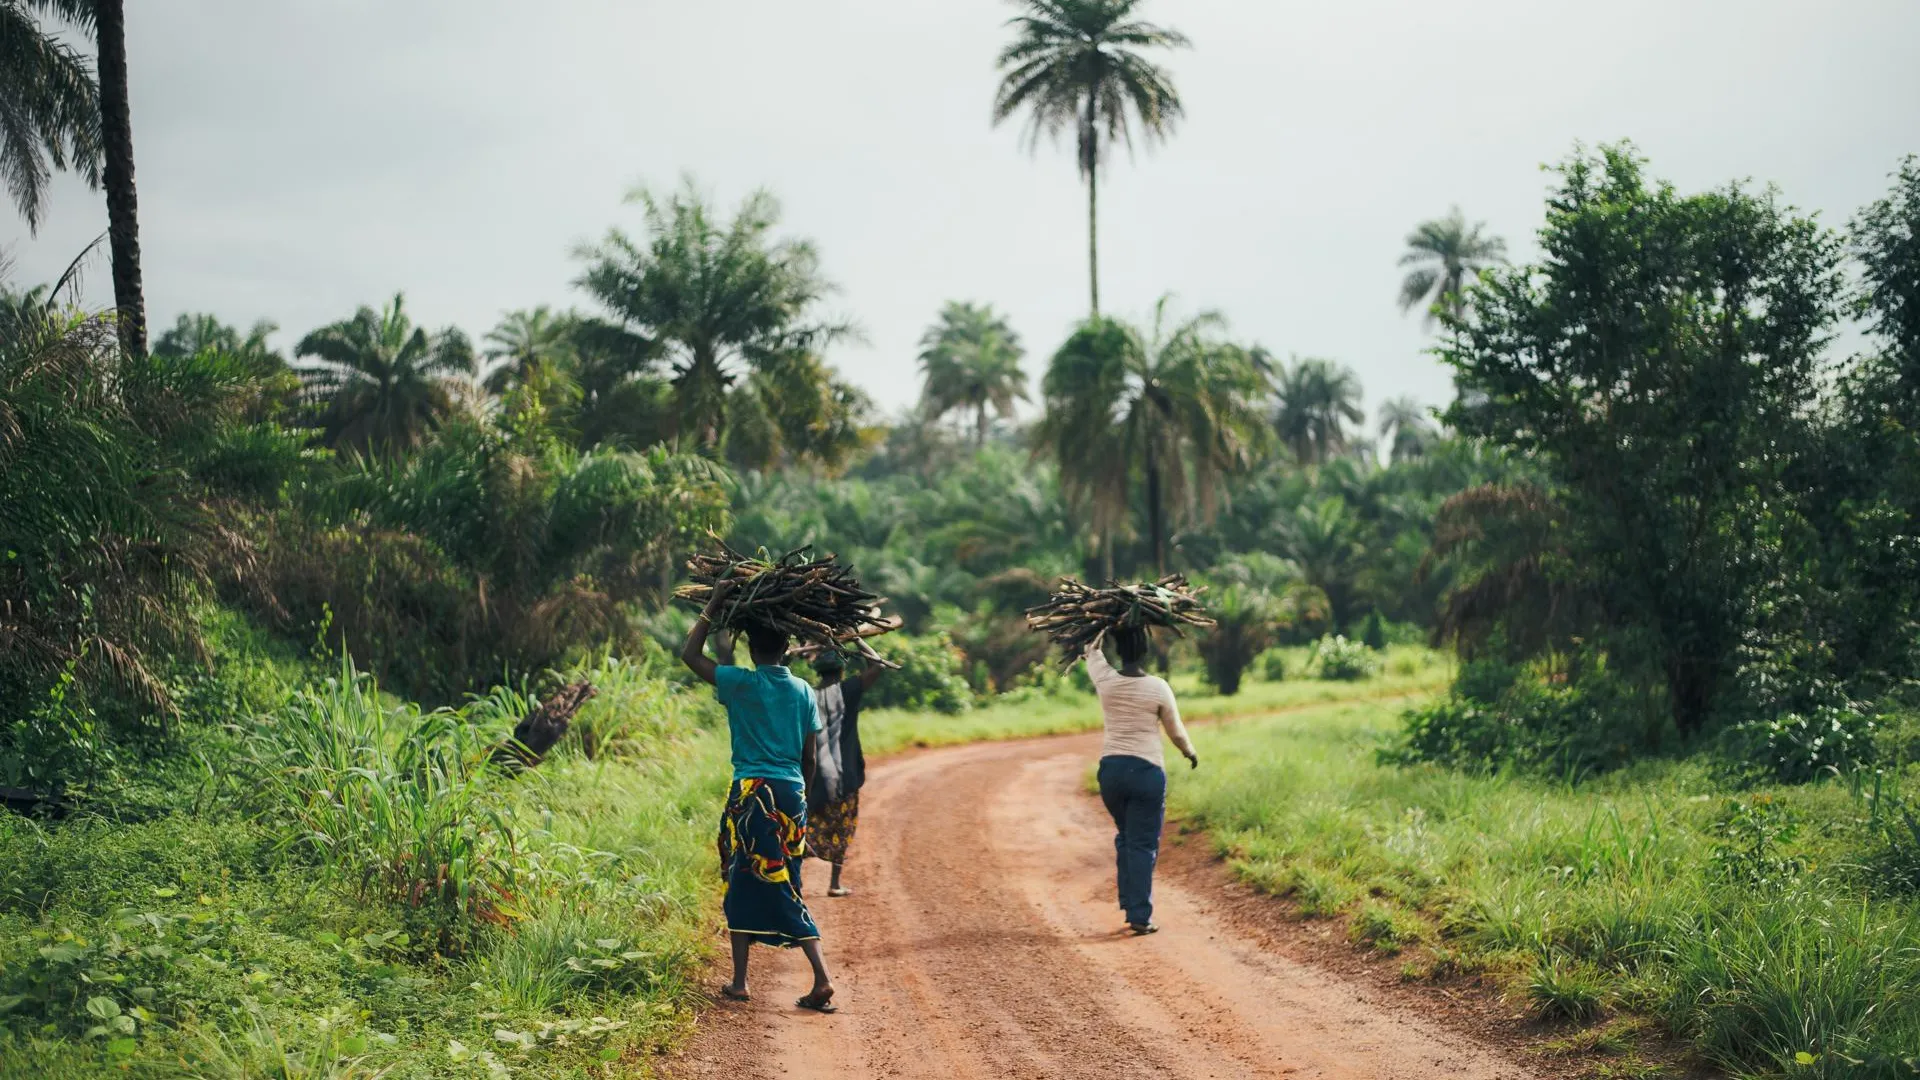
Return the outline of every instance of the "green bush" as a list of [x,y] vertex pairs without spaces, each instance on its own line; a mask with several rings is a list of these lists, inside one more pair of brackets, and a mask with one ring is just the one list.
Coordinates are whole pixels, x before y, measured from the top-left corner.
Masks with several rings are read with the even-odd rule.
[[[974,695],[965,675],[965,658],[944,632],[922,635],[893,634],[878,640],[875,650],[901,668],[884,673],[866,695],[863,704],[866,708],[891,708],[952,714],[963,712],[974,705]],[[809,665],[800,664],[797,671],[810,682],[818,682]]]
[[1280,682],[1285,680],[1287,672],[1287,659],[1283,650],[1276,648],[1268,650],[1261,655],[1259,664],[1262,680],[1268,682]]
[[1384,650],[1388,643],[1386,625],[1378,608],[1371,610],[1363,624],[1361,642],[1368,648],[1378,652]]
[[1318,665],[1320,678],[1328,680],[1353,681],[1370,677],[1378,671],[1378,661],[1373,651],[1361,643],[1352,641],[1341,635],[1327,635],[1314,645],[1312,663]]
[[1750,766],[1766,778],[1785,783],[1801,783],[1842,775],[1875,760],[1875,719],[1850,708],[1821,705],[1804,714],[1794,713],[1743,722],[1728,731],[1734,761]]

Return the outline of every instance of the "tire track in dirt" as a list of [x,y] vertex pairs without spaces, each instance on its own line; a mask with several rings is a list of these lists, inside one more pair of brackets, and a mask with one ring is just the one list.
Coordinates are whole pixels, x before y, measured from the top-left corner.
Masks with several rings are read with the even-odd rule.
[[1243,1077],[1523,1080],[1533,1074],[1501,1054],[1379,998],[1369,987],[1260,949],[1180,882],[1163,878],[1156,883],[1157,936],[1124,935],[1114,899],[1111,823],[1081,782],[1100,745],[1096,734],[940,749],[879,762],[862,793],[862,820],[847,872],[852,898],[824,898],[824,864],[807,863],[808,892],[836,978],[840,1013],[820,1017],[791,1007],[809,980],[799,955],[755,949],[751,1004],[720,1004],[708,1013],[672,1076],[811,1080],[883,1078],[1090,1080],[1097,1077],[1232,1080]]

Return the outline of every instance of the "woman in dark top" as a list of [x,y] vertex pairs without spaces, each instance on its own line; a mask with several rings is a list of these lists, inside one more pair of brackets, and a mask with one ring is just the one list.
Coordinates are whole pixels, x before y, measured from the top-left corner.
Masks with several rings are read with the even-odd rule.
[[864,758],[859,735],[858,718],[864,693],[878,678],[883,669],[870,663],[856,679],[845,680],[844,661],[838,653],[827,651],[812,660],[819,677],[816,700],[821,722],[815,736],[817,765],[806,793],[809,810],[809,846],[811,854],[833,864],[828,897],[851,895],[841,880],[847,850],[857,827],[860,789],[864,781]]

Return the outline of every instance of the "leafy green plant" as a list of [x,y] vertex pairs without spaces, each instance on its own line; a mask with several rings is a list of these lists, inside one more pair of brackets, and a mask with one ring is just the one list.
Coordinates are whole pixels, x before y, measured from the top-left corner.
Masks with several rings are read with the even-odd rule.
[[1337,634],[1324,637],[1314,645],[1311,663],[1317,666],[1320,678],[1328,680],[1351,681],[1369,678],[1378,672],[1379,662],[1373,651],[1366,646]]
[[1784,851],[1798,834],[1801,824],[1799,815],[1767,794],[1759,794],[1743,799],[1728,799],[1711,830],[1717,841],[1713,850],[1714,862],[1723,878],[1735,884],[1748,887],[1781,885],[1798,878],[1805,868],[1804,860]]

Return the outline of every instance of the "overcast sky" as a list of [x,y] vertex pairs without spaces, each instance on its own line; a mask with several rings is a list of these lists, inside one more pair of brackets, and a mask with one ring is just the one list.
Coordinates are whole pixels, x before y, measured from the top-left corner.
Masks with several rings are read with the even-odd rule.
[[[285,327],[278,344],[402,289],[419,321],[482,333],[512,307],[581,305],[573,247],[639,215],[620,200],[637,182],[669,186],[688,173],[726,204],[763,185],[783,200],[788,231],[814,239],[839,290],[832,306],[864,327],[868,343],[838,347],[830,359],[890,409],[916,395],[915,341],[944,300],[988,301],[1011,315],[1035,377],[1086,303],[1084,194],[1066,146],[1028,154],[1016,128],[989,126],[994,61],[1010,6],[988,0],[148,0],[127,6],[146,293],[156,328],[193,309],[242,325],[267,317]],[[1170,145],[1132,161],[1118,154],[1102,181],[1102,307],[1141,317],[1161,293],[1226,314],[1236,337],[1279,352],[1331,356],[1357,369],[1372,401],[1406,392],[1436,404],[1450,393],[1418,319],[1397,310],[1398,257],[1409,226],[1458,204],[1529,256],[1552,163],[1580,142],[1634,139],[1660,175],[1691,191],[1751,177],[1836,226],[1885,189],[1899,155],[1920,151],[1920,0],[1453,0],[1149,0],[1144,14],[1188,33],[1196,47],[1167,58],[1189,115]],[[101,200],[67,180],[37,238],[5,218],[20,283],[50,280],[105,226]],[[98,302],[111,298],[104,265],[88,282]]]

